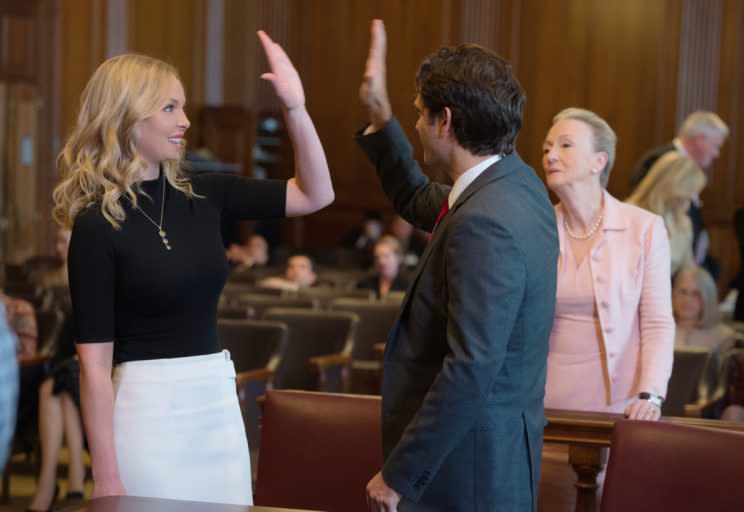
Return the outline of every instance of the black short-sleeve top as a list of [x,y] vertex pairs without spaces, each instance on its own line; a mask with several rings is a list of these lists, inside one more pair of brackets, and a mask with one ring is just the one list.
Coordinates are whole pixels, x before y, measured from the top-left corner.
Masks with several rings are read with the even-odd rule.
[[228,266],[220,229],[222,219],[261,219],[282,217],[285,213],[286,180],[259,180],[233,175],[203,174],[193,176],[191,181],[194,192],[200,196],[191,198],[169,185],[162,177],[141,183],[144,194],[138,194],[139,206],[154,222],[159,223],[163,190],[165,184],[163,225],[171,250],[164,245],[157,227],[124,198],[126,217],[117,231],[104,217],[98,204],[81,211],[75,220],[69,248],[68,267],[77,343],[114,342],[114,363],[210,354],[220,351],[216,325],[217,302],[227,277]]

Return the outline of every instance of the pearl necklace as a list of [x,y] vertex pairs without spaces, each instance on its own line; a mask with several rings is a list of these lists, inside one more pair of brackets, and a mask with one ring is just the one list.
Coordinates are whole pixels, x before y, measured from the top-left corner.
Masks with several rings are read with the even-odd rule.
[[131,204],[145,216],[153,225],[157,227],[159,236],[161,237],[161,241],[169,252],[172,248],[166,234],[162,227],[164,215],[164,204],[166,183],[163,175],[162,193],[161,210],[160,221],[161,222],[157,223],[146,213],[136,204],[130,200]]
[[564,226],[566,230],[570,237],[579,240],[585,240],[589,238],[594,234],[601,224],[603,220],[604,216],[604,211],[602,211],[599,217],[596,222],[589,231],[582,235],[578,235],[573,233],[569,227],[566,219],[564,217]]

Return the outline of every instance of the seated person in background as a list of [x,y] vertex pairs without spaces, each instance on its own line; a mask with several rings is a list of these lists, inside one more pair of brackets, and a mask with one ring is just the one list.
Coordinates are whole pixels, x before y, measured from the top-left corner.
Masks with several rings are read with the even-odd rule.
[[48,369],[38,389],[38,425],[40,444],[40,469],[35,492],[27,512],[43,511],[51,508],[57,496],[56,481],[59,451],[64,437],[68,451],[67,490],[66,500],[82,500],[85,475],[83,456],[83,429],[80,415],[79,364],[75,352],[67,267],[67,259],[71,231],[66,229],[58,229],[54,247],[61,263],[59,267],[44,271],[37,278],[39,284],[55,291],[55,304],[64,313],[64,321],[56,341],[56,349],[49,362]]
[[16,338],[6,321],[4,305],[0,302],[0,473],[2,473],[10,452],[10,447],[14,431],[18,392],[18,367],[15,355],[17,350],[16,345]]
[[40,447],[40,470],[37,482],[37,487],[27,512],[50,510],[57,496],[57,488],[56,481],[59,452],[64,438],[68,450],[67,487],[66,500],[83,500],[85,472],[83,456],[84,439],[80,411],[79,374],[79,363],[75,354],[72,320],[72,315],[67,313],[57,343],[57,349],[49,364],[49,371],[38,390],[38,416]]
[[55,239],[55,255],[59,260],[59,265],[53,268],[45,269],[35,276],[34,281],[39,285],[46,289],[53,289],[60,286],[68,287],[67,263],[67,254],[69,246],[71,234],[72,230],[61,228],[56,230]]
[[706,176],[694,161],[675,152],[669,152],[657,160],[633,194],[627,199],[627,203],[643,208],[662,217],[668,234],[671,256],[671,276],[675,275],[682,267],[694,264],[693,247],[693,225],[687,213],[692,200],[698,196],[707,182]]
[[6,296],[0,287],[0,310],[5,309],[4,319],[7,325],[18,341],[17,348],[17,360],[19,364],[19,377],[15,380],[18,387],[18,397],[14,431],[17,438],[25,439],[36,429],[35,424],[37,404],[37,391],[44,374],[43,365],[37,361],[38,354],[38,332],[34,307],[27,301]]
[[312,259],[308,256],[303,254],[297,254],[288,258],[284,277],[277,276],[265,278],[259,282],[259,287],[278,289],[288,291],[299,291],[300,289],[310,287],[314,285],[317,279]]
[[356,287],[359,289],[370,289],[375,291],[377,298],[384,298],[392,291],[406,291],[408,284],[408,279],[400,273],[403,255],[401,245],[396,237],[389,235],[384,235],[374,244],[374,266],[375,274],[358,281]]
[[689,346],[709,348],[712,352],[709,370],[701,388],[701,398],[706,399],[715,389],[721,355],[733,346],[735,334],[732,329],[721,323],[718,306],[716,285],[709,273],[699,266],[688,266],[679,271],[674,280],[672,295],[673,311],[676,323],[675,338],[675,347]]
[[410,267],[415,267],[418,263],[418,261],[426,246],[428,237],[427,233],[414,227],[399,215],[395,215],[391,223],[390,228],[391,233],[400,243],[403,255],[403,265]]
[[358,266],[362,268],[369,268],[373,263],[373,256],[372,254],[374,243],[379,239],[383,232],[383,223],[382,218],[379,212],[375,210],[370,210],[365,213],[364,220],[362,226],[351,232],[344,240],[344,245],[349,248],[355,250],[358,254]]
[[365,213],[363,225],[346,237],[345,244],[352,248],[360,249],[371,248],[376,241],[382,235],[383,229],[383,223],[380,213],[374,210],[370,210]]
[[16,335],[18,339],[18,345],[17,356],[21,358],[37,355],[38,334],[35,313],[33,305],[29,302],[25,300],[6,296],[0,287],[0,301],[4,304],[7,322],[9,327]]
[[729,392],[726,394],[730,401],[737,402],[727,406],[723,411],[720,419],[724,421],[740,422],[744,422],[744,405],[740,405],[744,402],[744,397],[742,397],[740,393],[736,393],[737,390],[744,389],[744,374],[737,369],[737,370],[733,372],[729,386]]
[[253,233],[243,245],[231,244],[226,251],[227,258],[230,264],[242,268],[250,268],[256,266],[263,266],[267,264],[269,258],[268,249],[268,242],[260,235]]

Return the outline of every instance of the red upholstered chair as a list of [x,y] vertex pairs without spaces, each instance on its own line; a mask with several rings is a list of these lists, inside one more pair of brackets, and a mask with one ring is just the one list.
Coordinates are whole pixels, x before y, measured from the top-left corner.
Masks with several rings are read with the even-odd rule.
[[744,510],[744,486],[741,479],[744,473],[744,434],[657,422],[620,420],[614,426],[601,506],[601,512],[654,512],[663,511],[686,512]]
[[267,393],[263,406],[261,446],[255,490],[255,505],[320,510],[331,512],[367,512],[365,489],[367,482],[381,469],[382,461],[380,414],[380,397],[295,391],[272,390]]

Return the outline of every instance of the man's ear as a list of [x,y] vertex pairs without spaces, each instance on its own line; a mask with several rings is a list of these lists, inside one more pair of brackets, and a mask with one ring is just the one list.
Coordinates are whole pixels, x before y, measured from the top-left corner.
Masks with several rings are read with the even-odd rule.
[[436,121],[438,128],[438,133],[440,137],[449,137],[453,136],[452,127],[452,110],[448,107],[444,107],[440,112],[437,117]]

